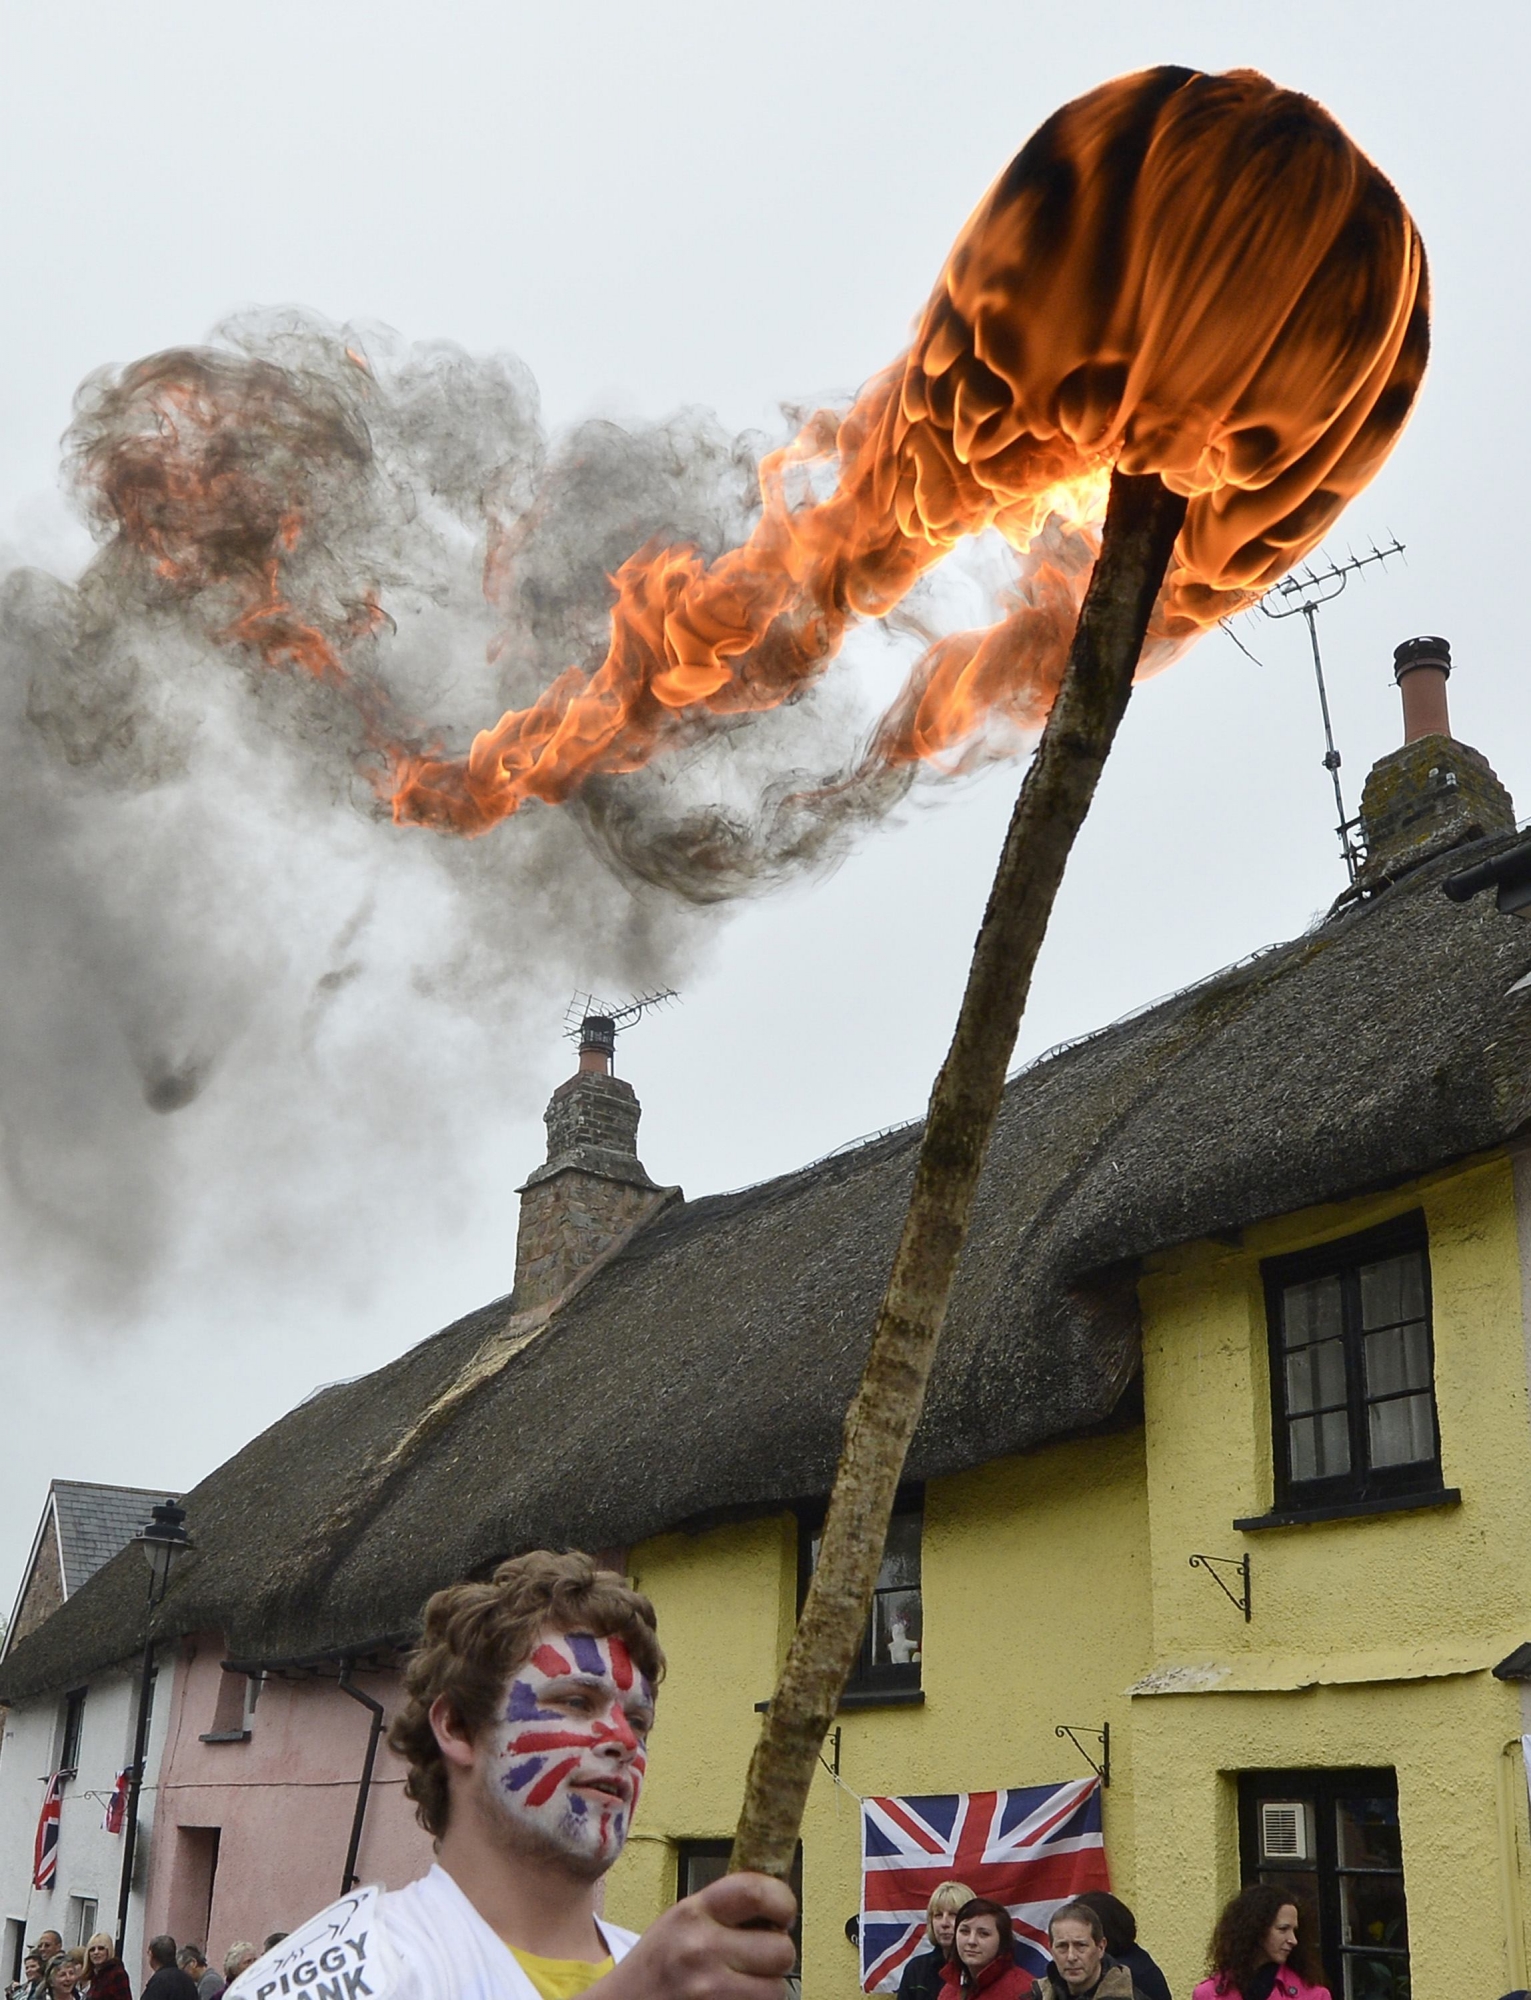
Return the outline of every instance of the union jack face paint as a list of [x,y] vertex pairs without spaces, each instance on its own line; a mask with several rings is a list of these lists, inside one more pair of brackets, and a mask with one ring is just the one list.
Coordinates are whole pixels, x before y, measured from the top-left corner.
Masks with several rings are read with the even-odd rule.
[[604,1873],[618,1857],[630,1829],[646,1766],[645,1741],[653,1720],[655,1688],[634,1664],[621,1637],[545,1629],[530,1659],[517,1669],[508,1683],[487,1776],[495,1803],[545,1852],[551,1851],[592,1875]]

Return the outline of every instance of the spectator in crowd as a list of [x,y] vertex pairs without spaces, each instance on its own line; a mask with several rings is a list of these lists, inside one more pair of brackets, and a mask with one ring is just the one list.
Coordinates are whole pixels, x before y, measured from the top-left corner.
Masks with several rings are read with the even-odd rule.
[[1134,1984],[1145,2000],[1173,2000],[1162,1971],[1144,1948],[1137,1943],[1137,1928],[1134,1913],[1118,1898],[1107,1891],[1094,1890],[1082,1893],[1076,1900],[1095,1910],[1103,1927],[1107,1952],[1111,1958],[1129,1970]]
[[177,1955],[177,1964],[197,1986],[199,2000],[219,2000],[226,1986],[226,1979],[209,1965],[202,1947],[197,1944],[182,1945]]
[[1053,1964],[1031,1990],[1031,2000],[1144,2000],[1129,1969],[1115,1960],[1107,1950],[1104,1927],[1096,1910],[1083,1900],[1073,1900],[1055,1910],[1048,1924]]
[[1015,1962],[1012,1924],[1008,1910],[987,1898],[972,1898],[956,1914],[953,1959],[942,1968],[942,2000],[973,2000],[981,1994],[984,2000],[1021,2000],[1031,1989],[1031,1974]]
[[163,1934],[152,1938],[146,1948],[152,1974],[143,1989],[142,2000],[198,2000],[196,1985],[176,1964],[177,1948],[173,1937]]
[[49,2000],[72,2000],[79,1984],[80,1968],[70,1954],[61,1952],[53,1957],[48,1964],[45,1989]]
[[45,1973],[53,1958],[60,1954],[63,1948],[61,1935],[55,1930],[49,1929],[40,1934],[32,1949],[41,1959]]
[[931,1896],[927,1908],[927,1938],[929,1947],[913,1955],[906,1964],[898,1989],[899,2000],[935,2000],[940,1991],[943,1968],[954,1958],[956,1913],[973,1899],[971,1890],[955,1879],[940,1883]]
[[247,1967],[254,1963],[259,1954],[254,1944],[247,1941],[236,1941],[228,1948],[223,1963],[223,1975],[226,1983],[232,1984]]
[[289,1933],[283,1929],[269,1933],[265,1939],[261,1948],[261,1956],[271,1950],[278,1944],[285,1940]]
[[36,2000],[45,1991],[45,1974],[43,1958],[35,1946],[27,1951],[23,1959],[21,1979],[7,1983],[6,1990],[7,2000]]
[[1300,1914],[1297,1906],[1283,1891],[1263,1882],[1244,1888],[1222,1911],[1208,1948],[1209,1976],[1195,1987],[1194,2000],[1268,2000],[1331,2000],[1313,1955],[1299,1938]]
[[85,1979],[80,1991],[86,2000],[132,2000],[131,1987],[125,1969],[117,1958],[114,1941],[109,1934],[98,1932],[90,1937],[85,1949],[86,1962]]

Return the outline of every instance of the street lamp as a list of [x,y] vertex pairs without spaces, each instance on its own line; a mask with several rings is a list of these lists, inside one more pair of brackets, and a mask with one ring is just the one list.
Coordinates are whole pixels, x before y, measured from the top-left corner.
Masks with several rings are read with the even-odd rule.
[[120,1962],[123,1958],[135,1852],[139,1803],[146,1757],[153,1669],[154,1641],[152,1633],[152,1614],[164,1596],[175,1559],[190,1546],[184,1509],[171,1500],[152,1508],[152,1519],[135,1538],[151,1570],[145,1616],[145,1635],[138,1699],[134,1754],[130,1772],[123,1833],[124,1838],[115,1949]]

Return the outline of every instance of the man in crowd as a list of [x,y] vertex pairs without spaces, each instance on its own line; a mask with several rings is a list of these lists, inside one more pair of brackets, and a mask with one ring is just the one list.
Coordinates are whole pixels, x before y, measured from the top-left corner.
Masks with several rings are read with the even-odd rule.
[[49,1929],[41,1933],[32,1949],[42,1960],[45,1967],[63,1950],[61,1935],[55,1930]]
[[192,1942],[182,1946],[177,1955],[177,1964],[196,1985],[199,2000],[219,2000],[225,1989],[226,1981],[207,1961],[201,1946]]
[[147,1947],[147,1955],[152,1974],[142,1989],[141,2000],[197,2000],[197,1986],[176,1963],[177,1947],[173,1937],[162,1934],[151,1939]]
[[406,1786],[438,1857],[428,1874],[399,1892],[357,1891],[294,1932],[235,1981],[227,2000],[314,2000],[320,1981],[345,1982],[346,1991],[378,2000],[572,2000],[600,1980],[602,2000],[780,2000],[795,1955],[788,1933],[796,1905],[784,1885],[759,1875],[728,1875],[662,1914],[641,1939],[596,1916],[600,1883],[625,1846],[641,1788],[663,1659],[649,1601],[584,1555],[539,1552],[503,1563],[488,1584],[458,1584],[433,1596],[405,1679],[407,1697],[389,1739],[411,1767]]
[[1033,2000],[1143,2000],[1129,1969],[1108,1956],[1103,1925],[1097,1912],[1083,1900],[1060,1905],[1049,1921],[1049,1938],[1053,1964],[1033,1990]]

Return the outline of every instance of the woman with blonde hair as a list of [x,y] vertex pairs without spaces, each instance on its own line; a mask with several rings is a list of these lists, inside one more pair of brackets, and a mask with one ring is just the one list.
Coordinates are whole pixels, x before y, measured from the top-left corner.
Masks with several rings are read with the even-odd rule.
[[128,1975],[117,1957],[114,1942],[109,1934],[98,1932],[90,1937],[85,1948],[85,1970],[79,1992],[88,2000],[133,2000]]
[[223,1975],[226,1983],[231,1985],[260,1955],[255,1945],[247,1941],[237,1941],[229,1946],[223,1961]]
[[930,1948],[911,1957],[905,1967],[898,1990],[899,2000],[935,2000],[941,1989],[942,1970],[954,1957],[957,1912],[972,1900],[972,1891],[962,1882],[948,1880],[938,1885],[928,1901],[926,1931]]

